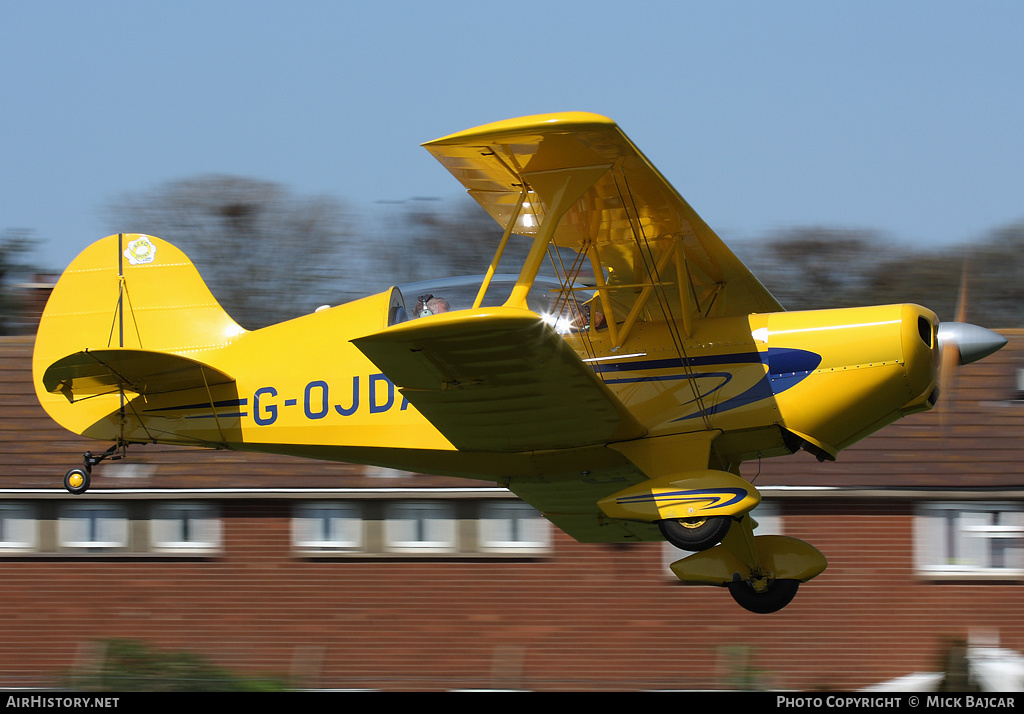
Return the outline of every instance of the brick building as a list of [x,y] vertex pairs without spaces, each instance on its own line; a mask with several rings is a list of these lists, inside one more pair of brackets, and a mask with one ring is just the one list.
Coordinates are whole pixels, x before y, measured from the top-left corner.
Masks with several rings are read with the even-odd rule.
[[49,420],[36,402],[31,383],[31,337],[0,338],[0,451],[5,465],[0,498],[0,686],[52,687],[66,674],[100,666],[105,639],[135,639],[161,649],[193,651],[236,673],[275,675],[303,688],[443,689],[465,688],[622,689],[754,687],[856,689],[915,672],[939,671],[950,640],[982,639],[1012,650],[1024,650],[1021,582],[1024,578],[1024,407],[1016,375],[1024,365],[1024,333],[1007,332],[1011,344],[987,360],[963,369],[937,410],[905,419],[843,453],[837,462],[820,464],[807,454],[743,465],[766,499],[757,516],[764,530],[809,540],[829,558],[829,570],[801,589],[791,606],[773,615],[754,615],[739,608],[725,590],[680,585],[666,568],[677,556],[664,545],[581,545],[557,531],[502,489],[482,483],[259,455],[133,446],[126,461],[101,463],[88,495],[71,497],[60,480],[85,450],[106,448],[66,433]]

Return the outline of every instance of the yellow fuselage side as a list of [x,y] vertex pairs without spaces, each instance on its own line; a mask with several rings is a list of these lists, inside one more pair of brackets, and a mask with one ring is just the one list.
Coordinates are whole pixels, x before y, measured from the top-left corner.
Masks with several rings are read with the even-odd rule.
[[691,338],[672,338],[680,329],[668,330],[665,322],[639,324],[621,350],[613,350],[605,332],[570,337],[583,357],[601,371],[606,383],[654,436],[709,429],[722,431],[729,455],[738,460],[772,454],[781,427],[832,457],[842,449],[901,416],[931,407],[927,400],[935,389],[939,358],[934,335],[938,319],[932,312],[911,304],[861,308],[756,314],[743,317],[695,319]]

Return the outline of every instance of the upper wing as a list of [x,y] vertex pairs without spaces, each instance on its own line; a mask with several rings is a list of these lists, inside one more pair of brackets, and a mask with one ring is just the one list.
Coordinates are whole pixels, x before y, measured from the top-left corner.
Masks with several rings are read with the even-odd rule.
[[[694,314],[736,315],[783,310],[781,306],[616,125],[605,117],[587,113],[564,113],[525,117],[489,124],[426,143],[425,147],[467,188],[469,192],[504,228],[515,219],[512,233],[536,235],[556,201],[545,188],[556,174],[589,172],[597,178],[560,218],[553,243],[582,252],[596,249],[609,286],[636,284],[645,248],[653,260],[681,242]],[[521,210],[516,211],[525,189],[531,191]]]
[[555,331],[533,313],[509,308],[491,308],[483,310],[454,312],[403,323],[352,341],[401,391],[408,400],[458,449],[473,451],[518,451],[566,448],[638,438],[647,433],[626,408]]

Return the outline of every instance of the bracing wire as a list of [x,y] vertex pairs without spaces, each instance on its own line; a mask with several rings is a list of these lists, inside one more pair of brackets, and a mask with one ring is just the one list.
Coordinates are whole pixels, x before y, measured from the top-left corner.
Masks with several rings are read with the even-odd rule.
[[[626,195],[631,210],[627,212],[633,237],[647,273],[653,284],[655,293],[675,349],[688,379],[694,399],[706,428],[711,431],[710,417],[685,348],[684,341],[678,330],[669,301],[664,291],[653,250],[639,220],[639,214],[634,197],[624,176],[621,176]],[[674,245],[668,250],[677,250]],[[622,187],[618,192],[623,195]],[[618,175],[615,181],[618,185]],[[678,286],[681,291],[684,286]]]

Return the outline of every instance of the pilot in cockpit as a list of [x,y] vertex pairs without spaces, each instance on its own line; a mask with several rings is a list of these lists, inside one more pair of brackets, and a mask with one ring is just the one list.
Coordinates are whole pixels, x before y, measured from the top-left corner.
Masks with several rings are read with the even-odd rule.
[[574,331],[582,331],[592,327],[595,329],[600,330],[607,327],[606,320],[604,314],[598,310],[592,310],[591,303],[586,303],[571,305],[569,308],[572,318],[571,326]]
[[445,299],[428,294],[419,296],[415,313],[415,317],[421,317],[444,313],[450,311],[450,303]]

